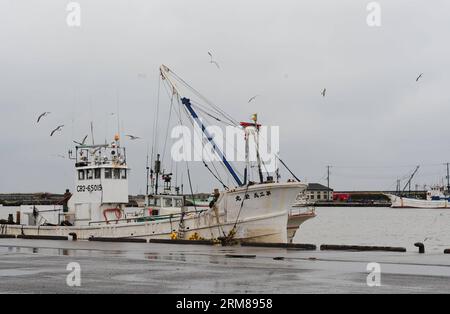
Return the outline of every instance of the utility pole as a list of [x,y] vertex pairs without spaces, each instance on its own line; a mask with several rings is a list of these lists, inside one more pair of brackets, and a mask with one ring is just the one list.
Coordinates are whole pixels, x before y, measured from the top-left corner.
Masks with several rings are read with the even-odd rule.
[[447,180],[447,192],[450,193],[450,178],[449,165],[450,163],[448,162],[446,164],[447,170],[447,174],[446,178]]
[[331,166],[329,165],[327,165],[327,202],[330,198],[330,191],[329,193],[330,187],[330,170]]

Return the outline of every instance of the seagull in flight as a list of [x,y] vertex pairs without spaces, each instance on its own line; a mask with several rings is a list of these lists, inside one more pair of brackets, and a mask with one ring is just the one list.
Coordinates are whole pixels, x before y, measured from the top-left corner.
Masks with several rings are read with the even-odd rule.
[[64,125],[60,125],[52,131],[50,135],[51,136],[52,136],[57,132],[61,132],[63,127],[64,127]]
[[256,95],[252,97],[248,100],[248,104],[249,103],[255,100],[259,95]]
[[419,80],[419,78],[420,80],[423,75],[423,73],[419,73],[421,74],[416,78],[416,82],[420,81]]
[[81,142],[73,141],[74,143],[79,145],[80,146],[84,146],[88,137],[88,135],[86,135]]
[[213,56],[211,52],[208,52],[208,54],[210,57],[210,63],[216,65],[217,68],[220,69],[220,67],[218,63],[218,61],[217,63],[214,59],[213,61]]
[[324,98],[326,95],[326,88],[324,88],[321,93],[321,94]]
[[49,112],[45,112],[41,114],[40,114],[37,120],[37,123],[39,123],[41,119],[51,113]]
[[140,139],[142,138],[132,135],[128,135],[130,134],[126,135],[129,139],[133,141],[136,140]]

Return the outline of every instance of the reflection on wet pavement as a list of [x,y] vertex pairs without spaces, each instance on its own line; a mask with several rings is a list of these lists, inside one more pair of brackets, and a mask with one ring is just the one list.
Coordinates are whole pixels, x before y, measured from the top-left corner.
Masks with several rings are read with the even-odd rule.
[[162,293],[192,292],[203,293],[291,293],[304,292],[308,293],[327,292],[377,292],[366,285],[367,272],[366,267],[369,262],[379,262],[382,268],[383,283],[378,292],[414,292],[420,290],[426,292],[444,292],[450,285],[450,261],[446,255],[436,253],[421,255],[414,252],[403,253],[310,251],[270,248],[230,247],[162,244],[106,243],[4,239],[0,239],[0,292],[73,292],[65,285],[66,267],[67,263],[75,261],[81,264],[84,284],[80,289],[84,292],[121,292],[128,293],[137,292]]

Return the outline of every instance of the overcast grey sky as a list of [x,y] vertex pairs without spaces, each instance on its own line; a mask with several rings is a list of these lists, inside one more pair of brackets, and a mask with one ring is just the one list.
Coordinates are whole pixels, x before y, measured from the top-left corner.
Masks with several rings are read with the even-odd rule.
[[[333,164],[331,182],[335,189],[379,189],[394,188],[396,178],[412,171],[415,164],[424,165],[415,183],[424,184],[438,183],[444,174],[443,162],[450,161],[450,147],[447,141],[450,106],[448,89],[450,85],[449,0],[399,0],[378,1],[382,7],[381,27],[369,27],[366,22],[368,0],[285,0],[277,1],[247,0],[81,0],[81,27],[67,27],[66,0],[41,0],[38,5],[24,0],[0,0],[0,119],[1,143],[0,166],[1,173],[0,192],[61,192],[73,185],[73,164],[56,156],[71,148],[73,139],[80,139],[89,132],[89,121],[95,121],[96,141],[114,136],[116,120],[107,114],[116,111],[119,102],[122,131],[144,137],[142,141],[126,142],[132,174],[130,178],[130,192],[144,192],[147,143],[152,137],[153,114],[157,99],[159,64],[166,64],[238,120],[246,120],[256,111],[263,123],[281,127],[281,154],[298,176],[311,182],[324,182],[325,165]],[[210,191],[215,180],[208,175],[197,175],[194,179],[195,190]],[[67,125],[62,133],[52,138],[48,134],[58,123]],[[209,63],[208,51],[212,51],[221,66],[220,71]],[[36,125],[36,117],[43,111],[53,112],[41,123]],[[256,93],[262,95],[248,105],[247,100]],[[325,86],[328,92],[324,99],[319,93]],[[422,71],[424,76],[417,84],[415,79]]]

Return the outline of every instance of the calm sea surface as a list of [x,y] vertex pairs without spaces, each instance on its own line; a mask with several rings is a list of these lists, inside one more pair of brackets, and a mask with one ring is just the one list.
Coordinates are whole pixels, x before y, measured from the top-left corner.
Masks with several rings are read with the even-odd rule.
[[317,217],[304,223],[298,231],[294,241],[299,243],[326,244],[365,245],[396,246],[405,247],[409,250],[418,250],[414,246],[415,242],[424,242],[428,251],[442,251],[450,246],[450,209],[409,209],[338,207],[316,207]]

